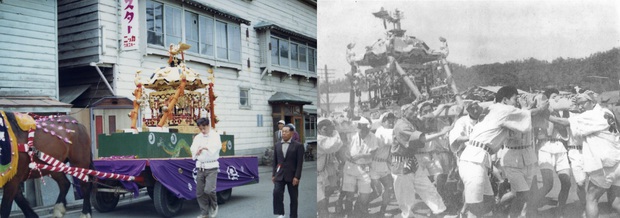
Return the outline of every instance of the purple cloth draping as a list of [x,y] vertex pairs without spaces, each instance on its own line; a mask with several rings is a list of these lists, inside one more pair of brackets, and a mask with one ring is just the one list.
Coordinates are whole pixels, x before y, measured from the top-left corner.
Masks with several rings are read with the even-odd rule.
[[193,170],[195,166],[195,161],[188,159],[162,159],[160,160],[150,160],[150,165],[153,176],[165,187],[179,198],[192,199],[196,198],[195,190],[196,186],[193,176]]
[[[148,161],[152,174],[162,185],[175,194],[178,198],[191,199],[196,198],[196,185],[193,174],[195,167],[195,161],[188,158],[186,159],[130,159],[108,160],[100,160],[94,161],[96,170],[103,172],[109,172],[134,176],[138,176],[145,168]],[[259,179],[258,168],[258,159],[255,157],[224,157],[219,159],[220,166],[217,180],[216,191],[220,191],[250,183],[258,183]],[[133,182],[121,182],[126,189],[134,192],[134,197],[138,196],[139,187]]]
[[[150,160],[150,164],[153,176],[178,197],[186,199],[194,199],[196,196],[196,184],[192,174],[195,167],[195,161],[188,159],[172,159],[170,160]],[[219,161],[220,166],[217,178],[216,191],[220,191],[246,184],[259,181],[258,170],[258,159],[255,157],[232,157],[228,158],[220,158]]]
[[257,183],[259,182],[258,166],[258,159],[255,157],[236,157],[232,158],[219,158],[220,167],[217,184],[216,191],[220,191],[233,188],[234,187],[254,182]]
[[[142,159],[119,159],[117,160],[97,160],[93,161],[96,170],[101,172],[114,173],[133,176],[138,176],[145,168],[148,160]],[[128,190],[133,191],[135,197],[139,197],[139,188],[135,182],[125,181],[121,181],[121,184]],[[105,179],[100,177],[99,179]]]

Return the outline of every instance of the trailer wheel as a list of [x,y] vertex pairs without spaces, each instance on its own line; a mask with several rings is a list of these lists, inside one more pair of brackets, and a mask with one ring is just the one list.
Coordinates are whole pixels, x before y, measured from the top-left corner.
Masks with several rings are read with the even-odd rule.
[[95,209],[99,212],[104,213],[109,212],[114,210],[117,205],[119,201],[119,195],[109,192],[97,192],[93,195],[91,195],[91,200],[90,198],[91,203]]
[[148,186],[146,187],[148,195],[152,201],[154,198],[154,186]]
[[218,204],[224,204],[230,199],[232,191],[232,189],[227,189],[216,193],[217,197]]
[[170,191],[164,186],[160,182],[156,182],[154,186],[154,190],[153,197],[155,208],[158,213],[159,214],[165,217],[172,217],[180,212],[182,208],[184,200],[175,196],[175,194]]

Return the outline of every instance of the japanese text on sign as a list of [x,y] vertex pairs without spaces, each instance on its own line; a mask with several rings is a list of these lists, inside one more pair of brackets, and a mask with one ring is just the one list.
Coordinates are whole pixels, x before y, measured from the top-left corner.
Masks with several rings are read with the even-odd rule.
[[121,0],[122,12],[121,14],[122,22],[121,28],[122,32],[122,50],[133,50],[138,48],[137,44],[138,36],[139,31],[138,30],[139,23],[138,14],[138,0]]

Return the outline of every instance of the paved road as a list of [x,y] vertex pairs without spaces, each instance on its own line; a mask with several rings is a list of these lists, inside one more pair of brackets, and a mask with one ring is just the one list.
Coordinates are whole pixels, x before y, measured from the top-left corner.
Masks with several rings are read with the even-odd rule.
[[[220,206],[218,217],[222,218],[255,217],[276,217],[272,215],[272,196],[273,184],[271,181],[271,167],[261,166],[259,168],[260,183],[234,188],[231,197],[228,202]],[[299,189],[300,195],[299,211],[298,213],[300,218],[305,218],[316,217],[316,162],[304,162],[304,167],[301,181]],[[108,218],[131,217],[160,217],[156,212],[151,199],[147,196],[134,199],[131,198],[121,201],[114,211],[106,213],[100,213],[93,209],[92,217]],[[186,218],[193,218],[199,215],[199,208],[196,200],[189,200],[185,202],[181,213],[175,217]],[[65,217],[70,218],[78,218],[80,214],[81,209],[77,209],[76,205],[69,205],[71,206]],[[37,213],[42,217],[51,217],[50,207],[37,210]],[[285,194],[285,211],[289,211],[288,207],[289,203],[288,194]],[[23,217],[14,212],[13,217]]]

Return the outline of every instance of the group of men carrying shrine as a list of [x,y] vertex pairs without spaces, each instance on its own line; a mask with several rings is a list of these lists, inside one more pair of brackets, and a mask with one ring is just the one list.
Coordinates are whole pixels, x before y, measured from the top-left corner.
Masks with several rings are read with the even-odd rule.
[[[344,118],[321,118],[318,123],[318,156],[317,207],[319,217],[328,217],[332,214],[329,209],[330,198],[336,199],[335,213],[339,216],[358,217],[367,217],[369,213],[369,203],[381,196],[379,216],[388,215],[385,210],[392,201],[396,201],[402,217],[412,217],[417,194],[435,216],[457,213],[469,217],[479,217],[487,215],[517,217],[538,215],[538,209],[546,204],[546,196],[553,187],[554,180],[553,175],[557,174],[560,184],[557,207],[555,216],[563,216],[571,184],[571,177],[575,179],[580,205],[585,207],[585,216],[598,217],[598,200],[606,191],[613,208],[620,212],[620,201],[616,200],[620,193],[620,136],[614,113],[600,104],[595,92],[589,91],[578,92],[572,97],[573,105],[569,108],[552,108],[549,102],[558,99],[558,89],[548,89],[529,100],[519,96],[518,90],[511,86],[504,86],[496,93],[494,102],[489,104],[473,103],[457,106],[466,108],[467,114],[451,122],[438,116],[454,104],[440,104],[434,108],[430,102],[415,102],[403,105],[400,111],[386,112],[377,121],[378,129],[368,117],[360,117],[349,120]],[[462,188],[463,204],[456,203],[451,195],[457,186],[447,186],[449,178],[457,178]],[[497,184],[501,184],[510,191],[497,190]],[[538,187],[538,179],[542,180],[542,186]]]

